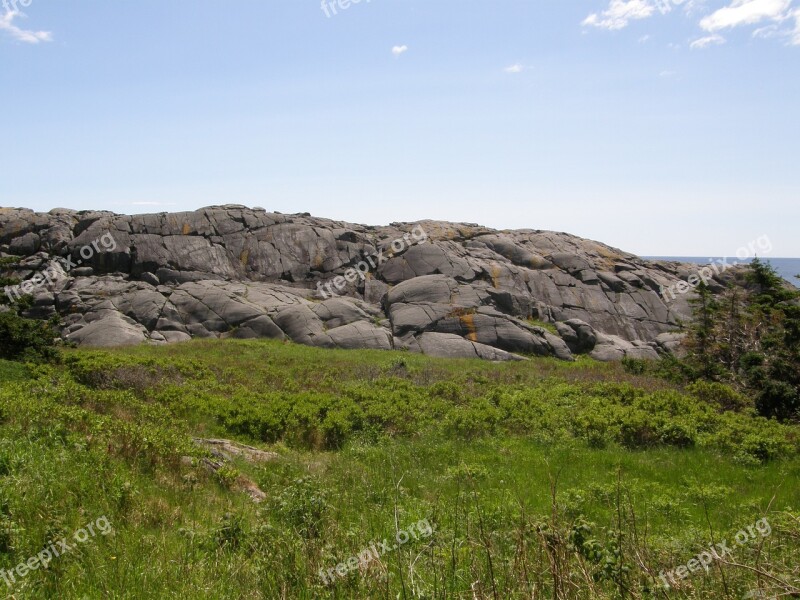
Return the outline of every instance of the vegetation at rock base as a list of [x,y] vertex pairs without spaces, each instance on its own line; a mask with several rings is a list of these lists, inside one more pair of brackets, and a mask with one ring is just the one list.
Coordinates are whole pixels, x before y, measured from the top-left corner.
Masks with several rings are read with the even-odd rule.
[[[57,328],[57,319],[46,321],[24,318],[21,314],[32,305],[32,297],[26,296],[12,299],[5,291],[6,286],[13,286],[19,283],[17,279],[0,276],[0,359],[12,360],[53,361],[59,357],[56,347],[59,336]],[[14,257],[0,258],[0,270],[14,265],[19,260]]]
[[[649,374],[631,375],[623,366],[582,359],[570,364],[542,357],[522,364],[438,359],[408,353],[324,350],[275,341],[196,341],[184,344],[103,351],[64,350],[61,364],[0,362],[0,569],[12,570],[52,540],[67,537],[90,521],[105,515],[115,530],[111,536],[99,536],[15,582],[7,593],[14,598],[534,598],[739,598],[753,589],[775,594],[798,589],[800,428],[758,416],[754,402],[723,383],[674,384]],[[659,588],[659,574],[677,569],[715,541],[729,540],[764,517],[770,521],[771,535],[752,539],[726,561],[691,575],[667,592]],[[414,539],[326,585],[320,575],[423,518],[436,530],[432,537]],[[199,437],[232,439],[278,453],[274,460],[256,464],[237,458],[217,471],[206,468],[217,459],[192,440]],[[243,482],[263,490],[265,501],[254,504]]]
[[30,301],[30,297],[24,297],[19,301],[7,306],[0,306],[0,359],[13,360],[54,361],[59,358],[57,347],[59,336],[57,328],[58,318],[47,321],[26,318],[19,314],[26,309]]
[[800,292],[788,286],[769,264],[756,259],[751,264],[741,285],[734,285],[720,294],[715,294],[702,282],[696,287],[697,295],[692,302],[694,306],[694,320],[688,328],[687,355],[683,360],[670,360],[656,366],[628,361],[629,369],[665,374],[684,382],[701,380],[725,383],[753,400],[760,415],[785,421],[800,421]]

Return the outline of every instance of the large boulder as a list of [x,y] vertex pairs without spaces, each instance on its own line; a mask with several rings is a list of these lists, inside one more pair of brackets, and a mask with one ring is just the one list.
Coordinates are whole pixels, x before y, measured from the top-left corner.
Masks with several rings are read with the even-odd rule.
[[41,245],[40,237],[36,233],[30,232],[12,240],[9,246],[9,252],[14,255],[23,256],[29,256],[38,252]]
[[589,354],[589,356],[599,361],[616,361],[625,358],[629,358],[649,360],[655,360],[659,359],[659,355],[655,347],[655,343],[649,344],[639,341],[630,342],[617,336],[610,335],[598,334],[596,346]]
[[582,354],[590,352],[594,349],[597,342],[597,332],[587,323],[578,319],[572,319],[567,321],[556,323],[556,327],[559,334],[571,351],[576,354]]
[[417,340],[418,348],[426,354],[439,357],[450,358],[478,358],[495,361],[524,360],[524,358],[483,344],[467,340],[457,335],[440,333],[423,333]]
[[146,332],[143,327],[115,312],[110,311],[108,315],[86,324],[66,336],[67,340],[82,346],[101,348],[138,345],[147,339]]

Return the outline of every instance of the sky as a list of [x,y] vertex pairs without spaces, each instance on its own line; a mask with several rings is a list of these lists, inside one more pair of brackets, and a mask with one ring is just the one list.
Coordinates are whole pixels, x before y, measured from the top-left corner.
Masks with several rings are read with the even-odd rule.
[[238,204],[367,224],[438,219],[510,228],[566,231],[642,255],[729,256],[752,241],[769,236],[774,256],[800,257],[800,0],[350,0],[134,0],[0,0],[0,205],[46,211],[56,207],[110,210],[125,214],[191,210],[210,205]]

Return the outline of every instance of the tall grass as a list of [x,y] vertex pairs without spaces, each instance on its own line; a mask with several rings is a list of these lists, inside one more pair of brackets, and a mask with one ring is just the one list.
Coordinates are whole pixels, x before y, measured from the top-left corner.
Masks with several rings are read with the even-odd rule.
[[[582,361],[569,365],[546,359],[514,364],[438,360],[405,353],[325,351],[276,342],[214,342],[99,352],[73,351],[59,367],[0,363],[0,569],[11,570],[55,539],[68,536],[91,520],[105,515],[115,529],[15,581],[8,598],[740,598],[752,591],[773,594],[798,592],[800,468],[798,428],[756,418],[749,400],[715,387],[676,388],[663,381],[628,373],[620,366]],[[684,565],[713,542],[728,539],[765,517],[773,530],[665,591],[658,575]],[[278,452],[274,461],[256,464],[238,460],[217,471],[207,468],[211,457],[192,437],[228,437]],[[394,546],[396,533],[424,519],[434,527],[433,535],[410,540],[326,584],[321,576],[384,539]],[[242,479],[258,486],[267,496],[259,505],[240,490]]]

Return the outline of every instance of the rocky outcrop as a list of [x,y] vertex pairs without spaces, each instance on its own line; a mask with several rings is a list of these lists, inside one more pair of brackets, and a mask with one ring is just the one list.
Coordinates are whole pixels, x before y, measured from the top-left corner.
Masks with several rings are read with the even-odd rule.
[[[600,243],[561,233],[533,230],[497,231],[477,225],[428,221],[372,227],[298,215],[286,215],[238,206],[221,206],[184,213],[131,216],[57,209],[45,214],[22,209],[0,209],[0,257],[22,256],[5,274],[28,282],[20,291],[32,294],[34,301],[28,315],[41,318],[60,316],[64,337],[80,345],[103,347],[142,343],[172,343],[199,337],[275,338],[328,348],[406,349],[433,355],[508,360],[527,355],[553,356],[567,360],[582,352],[604,361],[628,356],[650,358],[675,349],[678,321],[689,317],[688,294],[665,300],[659,292],[689,278],[696,270],[684,264],[648,261]],[[556,324],[558,336],[540,326],[541,322]]]

